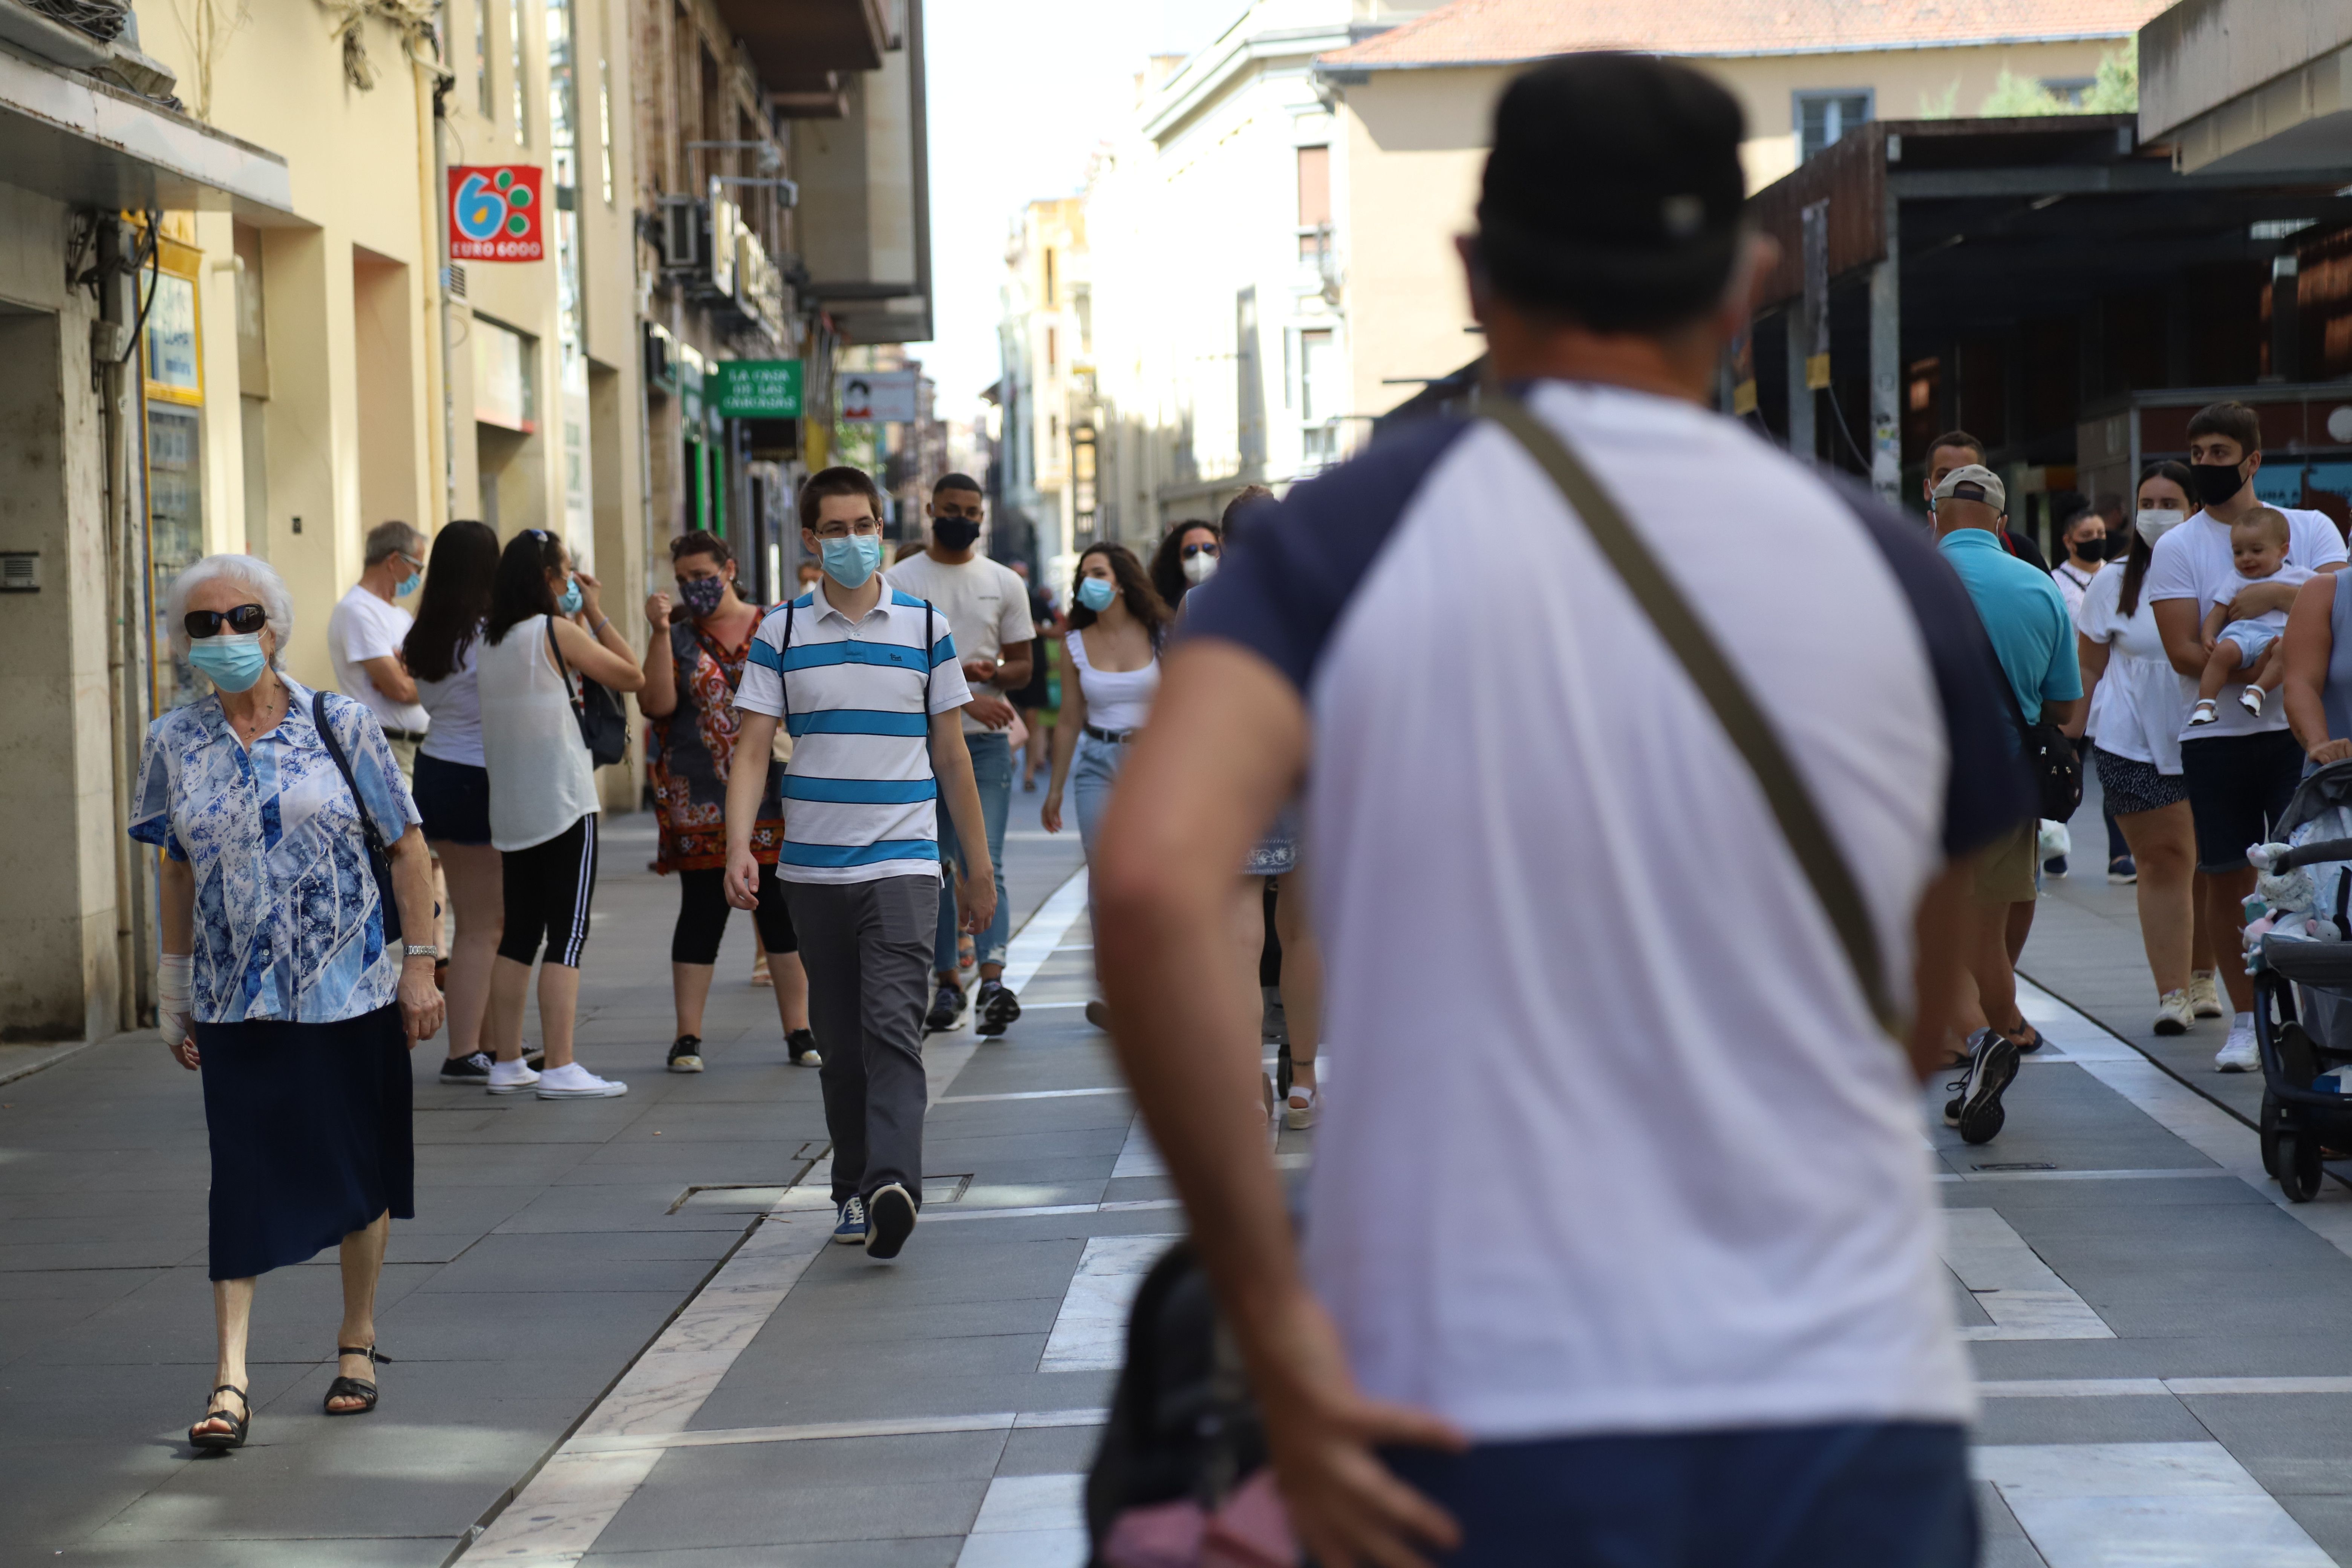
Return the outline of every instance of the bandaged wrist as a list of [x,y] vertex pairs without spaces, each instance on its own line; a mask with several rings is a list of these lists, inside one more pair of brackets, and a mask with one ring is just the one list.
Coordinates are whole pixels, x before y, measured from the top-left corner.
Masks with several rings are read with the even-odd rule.
[[193,955],[163,953],[159,956],[156,973],[156,984],[159,1010],[165,1013],[182,1015],[188,1013],[192,988]]

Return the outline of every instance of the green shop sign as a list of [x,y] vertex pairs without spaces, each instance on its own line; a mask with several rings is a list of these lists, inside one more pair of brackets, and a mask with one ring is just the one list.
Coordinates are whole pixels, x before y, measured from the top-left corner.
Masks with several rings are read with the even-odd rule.
[[721,361],[716,363],[714,412],[723,417],[755,418],[800,418],[803,414],[803,364],[799,359],[755,361]]

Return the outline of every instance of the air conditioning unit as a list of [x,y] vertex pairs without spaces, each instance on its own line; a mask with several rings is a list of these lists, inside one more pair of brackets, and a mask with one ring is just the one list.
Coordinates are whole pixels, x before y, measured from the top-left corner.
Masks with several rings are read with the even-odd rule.
[[673,273],[697,273],[704,269],[709,253],[706,242],[707,216],[700,202],[691,196],[669,195],[659,198],[659,244],[663,271]]
[[651,323],[646,323],[644,333],[644,374],[648,388],[667,394],[677,392],[678,380],[674,341],[667,331]]

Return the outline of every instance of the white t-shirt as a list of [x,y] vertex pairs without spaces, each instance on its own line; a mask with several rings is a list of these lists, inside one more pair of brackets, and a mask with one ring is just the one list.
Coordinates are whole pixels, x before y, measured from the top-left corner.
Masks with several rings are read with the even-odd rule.
[[382,599],[363,586],[355,584],[338,603],[330,618],[327,633],[332,667],[340,690],[368,706],[383,728],[422,733],[428,730],[430,719],[422,704],[394,702],[378,689],[362,662],[378,657],[396,657],[415,620],[408,612]]
[[460,654],[451,675],[438,681],[417,680],[420,702],[431,720],[427,738],[419,747],[420,754],[446,762],[475,766],[485,766],[477,663],[483,635],[479,629]]
[[2070,559],[2053,568],[2050,574],[2064,600],[2069,616],[2073,617],[2078,611],[2089,584],[2095,573],[2085,574]]
[[[950,627],[960,659],[987,658],[1002,661],[1003,648],[1034,639],[1025,582],[1008,566],[981,554],[963,563],[945,564],[923,552],[890,568],[885,577],[898,590],[931,603]],[[999,681],[973,685],[973,695],[1005,696],[1005,689]],[[994,732],[966,712],[962,721],[966,734]]]
[[[2201,510],[2163,535],[2154,545],[2143,593],[2150,603],[2193,599],[2199,624],[2222,596],[2223,586],[2236,576],[2229,526]],[[2279,508],[2291,525],[2287,563],[2313,570],[2348,560],[2344,539],[2327,515],[2316,510]],[[2282,704],[2270,704],[2259,720],[2235,701],[2220,704],[2218,721],[2189,731],[2184,718],[2196,699],[2198,677],[2182,675],[2184,726],[2179,738],[2189,741],[2284,730],[2288,726]]]
[[[1438,1411],[1481,1441],[1843,1421],[1965,1420],[1971,1407],[1915,1077],[1873,1018],[1834,931],[1727,732],[1538,466],[1493,424],[1428,420],[1297,488],[1240,541],[1189,613],[1185,637],[1230,641],[1263,658],[1301,695],[1314,732],[1305,834],[1333,1042],[1344,1042],[1312,1171],[1305,1264],[1367,1394]],[[1911,522],[1838,489],[1727,416],[1631,390],[1543,383],[1529,405],[1576,446],[1756,693],[1858,881],[1890,975],[1907,1004],[1916,900],[1949,854],[1974,852],[2031,813],[1990,648],[1965,591]],[[1412,922],[1411,963],[1398,963],[1399,911],[1444,911]]]
[[2126,618],[2120,615],[2120,595],[2126,563],[2106,564],[2084,593],[2074,620],[2083,637],[2109,647],[2109,663],[2093,692],[2087,732],[2100,749],[2152,765],[2164,774],[2180,773],[2179,738],[2188,713],[2179,681],[2164,651],[2145,582],[2134,614]]

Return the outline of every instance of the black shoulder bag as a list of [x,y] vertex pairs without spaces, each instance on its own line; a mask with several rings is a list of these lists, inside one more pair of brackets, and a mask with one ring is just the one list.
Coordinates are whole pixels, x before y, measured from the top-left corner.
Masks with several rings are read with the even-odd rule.
[[553,631],[554,616],[549,616],[546,625],[549,646],[593,764],[604,767],[620,762],[625,754],[629,728],[624,706],[615,692],[582,675],[575,689],[572,674],[561,651]]
[[327,692],[313,693],[310,715],[314,725],[350,792],[361,825],[371,869],[377,887],[382,910],[383,939],[387,947],[403,941],[403,926],[394,887],[387,849],[358,789],[352,769],[327,717]]
[[2039,817],[2060,822],[2068,821],[2081,804],[2084,791],[2082,759],[2074,742],[2058,725],[2046,721],[2028,725],[2011,679],[1996,660],[1995,678],[2019,732],[2031,774],[2037,791]]

